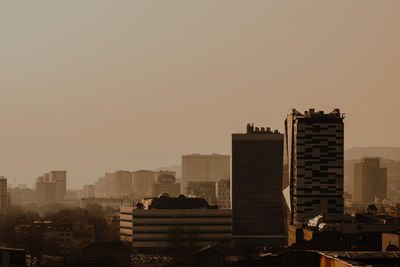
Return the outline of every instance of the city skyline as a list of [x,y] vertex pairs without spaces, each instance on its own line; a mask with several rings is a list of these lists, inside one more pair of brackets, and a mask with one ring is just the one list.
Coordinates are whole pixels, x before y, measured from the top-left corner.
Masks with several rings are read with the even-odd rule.
[[40,5],[33,3],[3,3],[0,11],[2,39],[0,46],[1,56],[0,103],[2,127],[0,174],[19,183],[28,183],[49,169],[67,170],[70,178],[67,185],[74,187],[92,181],[107,171],[122,169],[150,169],[177,164],[182,154],[195,153],[207,154],[212,153],[227,154],[230,150],[229,135],[251,122],[283,131],[283,119],[290,108],[295,107],[302,111],[312,107],[318,110],[331,110],[339,107],[347,116],[345,148],[356,146],[400,146],[400,125],[386,122],[388,118],[400,116],[398,67],[400,42],[398,10],[400,3],[388,0],[378,5],[373,1],[323,3],[314,1],[294,2],[261,2],[245,3],[241,1],[188,3],[173,0],[166,3],[102,3],[96,2],[55,4],[49,1]]

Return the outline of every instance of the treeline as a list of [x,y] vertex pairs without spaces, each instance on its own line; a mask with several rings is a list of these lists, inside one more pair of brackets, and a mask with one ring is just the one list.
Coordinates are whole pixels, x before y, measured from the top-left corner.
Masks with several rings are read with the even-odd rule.
[[93,226],[95,233],[95,241],[110,241],[115,239],[115,229],[111,229],[112,227],[108,222],[108,218],[116,211],[111,209],[104,209],[98,205],[92,205],[85,208],[65,208],[64,206],[57,204],[50,204],[43,206],[12,206],[6,215],[0,217],[0,245],[10,247],[18,247],[15,228],[20,225],[25,224],[30,224],[38,220],[47,220],[55,222],[53,223],[68,224],[85,223]]

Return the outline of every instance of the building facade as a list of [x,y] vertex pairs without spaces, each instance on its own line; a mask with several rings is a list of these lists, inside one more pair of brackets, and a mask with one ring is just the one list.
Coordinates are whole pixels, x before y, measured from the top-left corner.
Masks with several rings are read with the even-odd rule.
[[115,172],[105,174],[105,193],[106,197],[114,197],[129,196],[132,192],[132,172],[130,171],[124,170],[120,170]]
[[189,197],[193,197],[202,198],[206,199],[209,204],[215,205],[217,204],[216,191],[216,182],[188,182],[187,185],[187,196]]
[[95,189],[95,197],[104,197],[106,196],[105,187],[105,177],[101,177],[97,179],[98,180],[94,183]]
[[380,168],[380,159],[375,157],[376,158],[371,158],[362,158],[360,163],[354,163],[354,193],[353,202],[358,203],[369,203],[380,202],[387,197],[387,168]]
[[180,183],[176,183],[175,172],[169,171],[160,171],[155,175],[157,175],[157,179],[152,184],[151,190],[152,188],[151,195],[153,197],[157,197],[164,193],[166,193],[171,197],[176,197],[180,195],[181,191],[180,192],[181,187]]
[[135,199],[142,199],[146,197],[150,197],[151,196],[151,192],[152,184],[155,180],[156,174],[156,172],[149,170],[139,170],[134,172],[133,172],[132,182],[133,190],[134,194],[135,192]]
[[232,234],[234,239],[242,243],[257,246],[267,246],[282,245],[286,244],[286,236],[284,206],[282,191],[283,151],[283,135],[276,131],[272,132],[269,128],[256,128],[252,125],[248,124],[246,133],[232,134],[232,173],[231,178],[232,212]]
[[222,178],[229,177],[230,171],[230,155],[224,155],[214,154],[208,155],[193,154],[189,155],[182,155],[182,191],[187,195],[186,188],[188,182],[216,182]]
[[51,171],[37,178],[35,187],[36,189],[37,200],[40,202],[51,203],[49,202],[63,201],[65,196],[66,190],[66,175],[67,177],[66,171]]
[[343,149],[344,133],[343,114],[337,109],[326,115],[323,111],[315,112],[313,108],[303,114],[294,109],[288,114],[285,124],[285,165],[288,169],[288,177],[289,181],[284,181],[284,184],[289,186],[290,192],[290,201],[287,203],[291,211],[291,223],[304,222],[320,214],[327,214],[338,215],[343,214],[344,205],[343,194]]
[[220,179],[216,184],[216,191],[217,203],[220,209],[221,208],[227,209],[231,208],[230,193],[230,180],[228,179]]
[[201,247],[214,244],[231,238],[231,210],[227,209],[220,210],[214,206],[210,206],[204,199],[198,198],[186,198],[182,196],[178,198],[170,198],[166,197],[147,199],[143,201],[140,207],[121,207],[120,214],[120,227],[121,241],[132,242],[132,247],[145,249],[150,248],[183,247]]
[[95,196],[95,186],[90,184],[89,185],[85,184],[83,188],[83,197],[86,198],[94,198]]
[[0,177],[0,215],[4,215],[7,213],[8,203],[7,184],[7,179],[4,177]]

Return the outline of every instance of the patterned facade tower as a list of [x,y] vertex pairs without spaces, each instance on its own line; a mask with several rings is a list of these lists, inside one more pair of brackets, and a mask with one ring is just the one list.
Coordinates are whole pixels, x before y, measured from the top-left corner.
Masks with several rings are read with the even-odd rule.
[[326,214],[339,215],[343,214],[344,205],[343,192],[343,149],[344,133],[343,114],[337,109],[326,115],[323,111],[315,112],[313,108],[302,114],[294,109],[288,114],[285,124],[285,161],[284,163],[288,170],[286,180],[284,183],[290,191],[283,195],[288,198],[288,204],[291,214],[291,223],[302,223],[320,214],[324,215]]

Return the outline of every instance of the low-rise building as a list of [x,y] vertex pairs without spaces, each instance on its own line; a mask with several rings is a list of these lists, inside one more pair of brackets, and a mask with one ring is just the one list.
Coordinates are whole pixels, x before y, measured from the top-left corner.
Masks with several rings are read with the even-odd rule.
[[18,246],[31,250],[39,249],[44,249],[45,252],[51,252],[58,249],[72,248],[76,242],[83,240],[94,240],[95,236],[94,226],[77,222],[76,224],[69,224],[55,223],[51,221],[34,221],[34,223],[18,225],[15,229]]
[[162,196],[158,198],[145,199],[135,207],[121,207],[120,214],[120,227],[121,241],[132,242],[132,247],[145,249],[146,248],[185,247],[189,246],[194,247],[202,247],[211,244],[215,244],[222,241],[231,239],[232,232],[231,218],[232,214],[230,209],[217,209],[217,206],[210,206],[207,201],[201,198],[187,198],[183,196],[176,198]]
[[169,171],[159,171],[157,174],[157,179],[152,184],[152,197],[157,197],[161,194],[166,193],[171,197],[175,197],[179,196],[181,192],[179,183],[176,183],[175,172]]
[[216,193],[216,182],[188,182],[187,184],[186,193],[188,197],[193,197],[202,198],[206,199],[209,204],[215,205],[217,204]]

